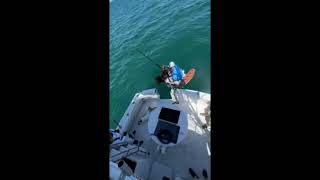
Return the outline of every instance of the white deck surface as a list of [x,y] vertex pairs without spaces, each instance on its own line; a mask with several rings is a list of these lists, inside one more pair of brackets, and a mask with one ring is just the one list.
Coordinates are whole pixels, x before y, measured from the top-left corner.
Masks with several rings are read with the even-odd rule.
[[[148,122],[143,122],[142,124],[138,125],[137,121],[143,116],[144,112],[140,112],[137,117],[131,129],[131,132],[136,129],[136,134],[135,139],[144,141],[142,147],[152,154],[145,158],[151,158],[153,163],[154,167],[151,167],[151,172],[148,178],[152,180],[160,179],[164,176],[172,175],[168,178],[174,179],[175,177],[179,177],[183,179],[192,179],[189,173],[188,169],[192,168],[200,178],[200,179],[204,179],[202,175],[202,171],[204,168],[207,172],[210,180],[211,175],[210,168],[210,158],[211,153],[209,148],[210,146],[210,133],[208,130],[204,130],[200,127],[206,122],[203,118],[198,117],[197,112],[201,109],[194,111],[193,107],[186,107],[185,103],[180,102],[180,104],[185,104],[183,105],[177,105],[181,109],[185,111],[188,115],[188,135],[182,142],[177,145],[173,147],[169,147],[164,155],[161,155],[157,147],[158,146],[151,138],[148,132]],[[168,99],[162,100],[158,100],[158,107],[167,104],[172,105],[172,101]],[[144,102],[143,106],[148,106],[152,100]],[[161,165],[167,168],[156,168]],[[141,109],[146,109],[143,107],[141,107]]]

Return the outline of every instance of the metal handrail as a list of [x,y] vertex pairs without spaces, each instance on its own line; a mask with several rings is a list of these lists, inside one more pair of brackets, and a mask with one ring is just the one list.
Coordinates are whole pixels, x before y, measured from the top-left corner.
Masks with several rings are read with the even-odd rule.
[[[130,149],[126,150],[116,154],[111,157],[112,158],[121,154],[125,153],[126,152],[127,153],[131,150],[138,148],[139,151],[139,146],[135,146],[137,147],[134,147]],[[127,154],[126,155],[127,157]]]
[[[123,157],[127,157],[138,152],[141,152],[146,154],[150,154],[150,153],[143,151],[139,149],[140,147],[141,146],[136,146],[136,147],[123,151],[112,156],[111,158],[115,157],[121,154],[126,153],[126,155]],[[129,154],[127,153],[131,152],[129,151],[135,149],[137,148],[137,151],[132,152]],[[123,158],[122,156],[120,159]]]
[[111,143],[110,148],[115,148],[119,146],[129,145],[128,144],[128,142],[121,142],[116,144],[112,144]]
[[123,158],[125,158],[139,152],[141,152],[149,155],[149,153],[147,152],[142,151],[138,149],[138,150],[133,152],[129,154],[128,153],[130,151],[127,151],[127,153],[125,156],[121,157],[120,158],[115,161],[117,161]]
[[148,155],[151,153],[147,152],[146,152],[138,149],[138,150],[129,154],[125,154],[127,155],[125,157],[129,156],[135,153],[140,152],[144,153]]

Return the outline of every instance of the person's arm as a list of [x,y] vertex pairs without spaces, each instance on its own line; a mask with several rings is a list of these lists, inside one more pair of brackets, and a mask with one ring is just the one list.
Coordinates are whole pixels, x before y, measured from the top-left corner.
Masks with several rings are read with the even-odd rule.
[[168,68],[167,71],[168,76],[171,77],[172,76],[170,68]]
[[169,78],[168,78],[170,83],[174,83],[174,81],[171,75]]
[[176,81],[172,82],[172,85],[176,85],[176,86],[180,84],[180,80],[178,81]]
[[165,82],[173,87],[179,86],[180,82],[181,81],[170,81],[172,82],[167,81]]

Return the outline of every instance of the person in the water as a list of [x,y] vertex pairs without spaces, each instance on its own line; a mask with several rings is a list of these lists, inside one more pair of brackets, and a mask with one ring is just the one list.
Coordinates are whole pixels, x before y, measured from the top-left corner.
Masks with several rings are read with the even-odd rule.
[[176,87],[182,86],[183,79],[185,75],[183,70],[177,65],[173,62],[170,62],[169,65],[170,70],[170,74],[168,78],[164,81],[168,84],[169,84],[175,88]]
[[156,78],[156,82],[159,84],[163,82],[164,82],[174,89],[176,88],[183,87],[184,83],[183,79],[185,75],[183,70],[177,65],[173,62],[170,62],[168,67],[166,66],[162,66],[162,72],[161,76],[157,76]]

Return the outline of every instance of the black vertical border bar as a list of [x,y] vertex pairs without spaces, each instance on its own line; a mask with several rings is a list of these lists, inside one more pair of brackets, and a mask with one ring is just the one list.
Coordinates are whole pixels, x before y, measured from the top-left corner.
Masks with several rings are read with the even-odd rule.
[[211,137],[213,140],[211,144],[212,154],[211,162],[212,176],[214,180],[223,179],[223,165],[222,159],[223,155],[222,144],[223,135],[222,126],[221,111],[221,98],[224,94],[223,93],[223,64],[222,60],[223,56],[223,37],[222,6],[222,1],[218,0],[212,0],[211,3],[211,70],[211,93],[212,103],[211,107],[212,115],[212,128]]
[[97,134],[98,140],[101,145],[101,149],[103,156],[98,162],[101,162],[101,170],[103,179],[109,179],[109,163],[108,144],[106,144],[107,131],[109,128],[109,1],[99,0],[98,3],[98,13],[97,11],[98,19],[98,38],[99,48],[97,52],[98,56],[98,61],[96,69],[97,69],[97,78],[99,86],[97,100],[98,101],[96,109],[97,109],[97,117],[98,121],[97,128],[99,133]]

